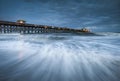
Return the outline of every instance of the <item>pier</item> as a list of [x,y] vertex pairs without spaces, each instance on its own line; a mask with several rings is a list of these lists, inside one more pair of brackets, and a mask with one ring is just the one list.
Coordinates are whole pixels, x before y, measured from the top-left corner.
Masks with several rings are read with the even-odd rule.
[[0,33],[13,33],[28,34],[32,34],[47,33],[78,33],[82,32],[87,33],[90,31],[86,29],[74,29],[66,27],[62,27],[50,26],[44,25],[30,24],[27,23],[23,20],[19,20],[16,22],[4,21],[0,21]]

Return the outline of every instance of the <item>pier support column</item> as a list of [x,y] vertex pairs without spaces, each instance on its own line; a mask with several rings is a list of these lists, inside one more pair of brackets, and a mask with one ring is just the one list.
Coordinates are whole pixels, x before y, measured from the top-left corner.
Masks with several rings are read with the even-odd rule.
[[2,26],[0,24],[0,33],[2,33]]

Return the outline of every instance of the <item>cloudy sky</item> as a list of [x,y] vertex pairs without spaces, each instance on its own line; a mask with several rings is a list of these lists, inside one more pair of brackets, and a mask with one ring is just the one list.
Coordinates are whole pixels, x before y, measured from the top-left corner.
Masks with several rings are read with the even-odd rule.
[[63,27],[80,28],[85,27],[91,29],[92,31],[99,32],[120,32],[120,0],[0,0],[0,20],[11,21],[15,21],[19,19],[23,19],[27,21],[27,23],[30,23],[50,25]]

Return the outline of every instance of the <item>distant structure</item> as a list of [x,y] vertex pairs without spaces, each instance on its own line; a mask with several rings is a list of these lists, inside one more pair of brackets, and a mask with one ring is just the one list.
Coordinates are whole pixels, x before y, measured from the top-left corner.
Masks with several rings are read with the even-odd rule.
[[25,24],[27,22],[24,20],[17,20],[16,22],[20,24]]
[[0,33],[17,33],[28,34],[32,34],[47,33],[83,33],[87,34],[88,33],[92,33],[87,29],[86,28],[80,29],[75,29],[66,27],[62,27],[50,26],[44,25],[30,24],[26,23],[26,21],[24,20],[17,20],[16,22],[4,21],[0,21]]
[[85,28],[80,29],[85,32],[89,32],[91,31]]

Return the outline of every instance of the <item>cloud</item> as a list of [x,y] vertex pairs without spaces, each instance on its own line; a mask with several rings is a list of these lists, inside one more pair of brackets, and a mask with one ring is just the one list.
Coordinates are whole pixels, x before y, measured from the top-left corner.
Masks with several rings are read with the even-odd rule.
[[[116,31],[120,31],[120,13],[119,15],[120,11],[119,4],[120,6],[120,0],[83,0],[23,0],[19,1],[11,0],[11,4],[6,0],[1,0],[0,3],[0,11],[2,11],[0,14],[0,18],[3,19],[10,20],[14,20],[17,18],[22,18],[31,23],[53,25],[60,26],[64,26],[76,28],[83,27],[85,26],[90,28],[90,27],[92,28],[93,26],[99,28],[97,29],[103,28],[103,30],[106,29],[112,28],[119,29]],[[6,1],[7,1],[7,5],[6,2]]]

